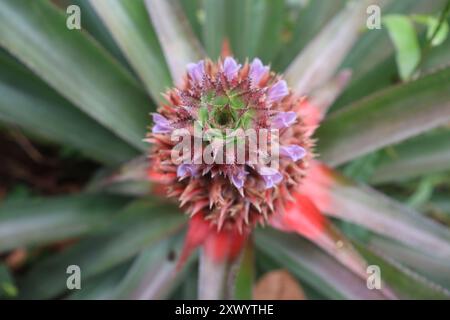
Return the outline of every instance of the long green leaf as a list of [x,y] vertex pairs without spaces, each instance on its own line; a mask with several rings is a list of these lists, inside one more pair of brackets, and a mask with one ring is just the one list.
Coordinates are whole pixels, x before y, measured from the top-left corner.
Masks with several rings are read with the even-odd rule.
[[148,300],[162,299],[166,298],[177,285],[181,277],[185,275],[183,270],[176,270],[177,258],[180,252],[182,245],[181,237],[177,236],[163,240],[143,250],[135,260],[125,276],[112,293],[112,299],[119,299]]
[[399,79],[394,55],[392,55],[377,64],[369,70],[358,74],[358,71],[363,69],[358,66],[352,68],[357,74],[351,79],[352,81],[333,106],[332,110],[336,111],[345,107],[352,103],[384,88],[394,85],[400,81]]
[[284,5],[283,1],[260,0],[248,0],[244,1],[238,0],[227,0],[227,22],[229,38],[231,43],[231,47],[235,56],[243,62],[246,58],[252,59],[258,57],[267,62],[271,62],[273,55],[279,50],[281,35],[281,29],[283,25],[284,18]]
[[[368,243],[363,244],[366,245],[376,253],[381,253],[385,256],[389,257],[393,260],[397,261],[413,270],[415,270],[419,273],[424,275],[422,280],[426,283],[428,279],[431,279],[429,287],[436,287],[440,284],[450,288],[450,267],[447,261],[440,260],[433,257],[432,253],[428,254],[424,253],[390,240],[377,236],[373,236]],[[447,290],[446,295],[450,297],[450,294]]]
[[423,252],[432,252],[435,257],[448,260],[450,256],[450,230],[440,225],[409,208],[362,184],[357,184],[334,171],[323,168],[319,168],[311,174],[302,191],[313,199],[321,211],[333,217],[362,226],[377,233],[396,240]]
[[145,85],[147,90],[152,96],[155,101],[160,101],[162,97],[161,93],[165,91],[171,84],[170,74],[165,64],[164,57],[153,29],[146,12],[143,0],[128,1],[124,0],[112,1],[106,1],[90,0],[91,4],[109,29],[111,33],[130,63]]
[[360,27],[366,22],[366,10],[368,3],[378,4],[382,1],[374,0],[371,1],[352,1],[326,25],[323,29],[298,56],[294,59],[285,72],[286,79],[298,94],[308,94],[314,89],[319,87],[331,79],[349,51],[358,38]]
[[177,300],[196,300],[198,297],[198,268],[197,263],[193,263],[186,272],[186,276],[183,279],[181,284],[175,289],[173,293],[169,298]]
[[446,41],[441,45],[435,48],[433,48],[425,58],[422,64],[421,71],[424,72],[428,72],[431,70],[435,70],[441,68],[450,64],[450,55],[447,53],[450,52],[450,37],[448,37]]
[[227,34],[226,21],[226,0],[210,0],[208,1],[203,1],[203,3],[205,14],[205,21],[203,27],[203,41],[205,45],[205,49],[207,53],[210,58],[215,59],[219,57],[220,55],[223,42],[226,38]]
[[[132,262],[130,258],[129,260],[103,273],[85,281],[82,280],[81,289],[79,290],[76,289],[71,291],[71,293],[64,299],[73,300],[109,300],[113,299],[113,293],[122,279],[125,277],[127,272],[130,269]],[[83,273],[81,273],[81,277],[83,277]]]
[[34,75],[4,54],[0,54],[0,120],[20,127],[30,132],[34,133],[50,141],[73,147],[81,151],[85,156],[102,162],[106,164],[116,165],[137,155],[137,150],[132,147],[83,113],[60,96]]
[[126,261],[145,248],[174,233],[181,228],[184,221],[184,216],[171,206],[156,205],[150,200],[141,200],[128,207],[109,225],[94,235],[81,241],[74,246],[58,254],[51,256],[36,264],[19,283],[19,287],[24,298],[34,298],[47,299],[62,293],[66,290],[67,266],[75,264],[80,267],[83,279],[86,280]]
[[[381,290],[369,290],[366,285],[366,281],[356,277],[345,269],[312,245],[300,238],[290,235],[278,234],[270,231],[259,232],[257,237],[259,249],[298,276],[303,282],[327,297],[333,299],[385,299],[388,297],[381,295]],[[401,299],[448,299],[448,292],[444,289],[421,277],[414,272],[390,260],[389,261],[375,254],[363,246],[356,244],[358,249],[371,264],[380,267],[382,283],[382,288],[387,283]],[[367,273],[367,278],[371,274]]]
[[307,284],[325,296],[332,299],[381,299],[385,298],[379,290],[369,290],[366,285],[366,281],[347,269],[341,264],[313,245],[300,237],[293,235],[283,234],[270,230],[256,231],[256,244],[259,249],[285,267]]
[[336,0],[332,1],[326,0],[307,1],[300,9],[294,24],[291,37],[274,61],[274,67],[278,70],[284,70],[288,65],[296,56],[313,38],[320,31],[327,21],[331,20],[336,13],[342,8],[346,1],[347,0]]
[[54,7],[47,1],[39,0],[30,2],[26,0],[6,0],[0,2],[0,45],[4,47],[19,59],[66,98],[79,108],[132,145],[145,151],[146,145],[142,142],[148,122],[147,113],[151,110],[148,99],[144,92],[125,69],[116,63],[114,59],[86,34],[78,30],[69,30],[66,26],[65,15]]
[[440,215],[448,227],[449,225],[450,227],[450,199],[446,193],[447,192],[440,192],[433,195],[430,201],[427,205],[428,209],[430,209],[434,214],[435,212],[439,218]]
[[187,18],[188,19],[193,30],[198,39],[202,39],[202,19],[204,18],[202,9],[203,1],[199,0],[183,0],[179,2],[182,7]]
[[45,199],[32,200],[28,199],[24,201],[8,203],[0,207],[0,253],[18,247],[46,244],[50,242],[79,236],[103,225],[129,201],[128,199],[115,196],[97,195],[80,195],[78,196],[73,196]]
[[432,133],[414,138],[392,147],[387,155],[381,160],[379,165],[371,177],[370,182],[375,184],[403,180],[401,179],[412,178],[421,175],[433,173],[450,169],[450,129],[444,129]]
[[151,189],[151,182],[147,179],[148,161],[145,155],[133,159],[117,167],[103,170],[93,177],[86,188],[89,192],[100,192],[120,194],[135,196],[144,196],[148,195]]
[[[347,89],[335,104],[334,109],[343,107],[350,103],[388,86],[397,83],[399,79],[395,60],[394,47],[391,43],[385,27],[378,30],[367,30],[349,53],[340,68],[351,68],[353,72],[352,80]],[[406,14],[419,13],[432,14],[441,9],[443,4],[442,0],[431,0],[426,2],[419,0],[405,0],[401,1],[390,1],[382,10],[382,17],[388,14]],[[433,69],[431,66],[441,65],[445,61],[450,61],[447,52],[440,47],[431,51],[428,55],[423,57],[421,71],[429,71]],[[430,63],[432,59],[434,62]]]
[[338,165],[370,152],[446,123],[450,120],[450,68],[447,68],[414,81],[389,88],[357,102],[346,108],[333,113],[323,124],[318,132],[320,154],[322,159],[329,164]]
[[60,0],[61,5],[67,7],[70,5],[75,5],[79,6],[82,14],[81,21],[81,25],[82,29],[87,31],[91,35],[107,50],[119,61],[123,64],[129,67],[125,58],[119,47],[117,45],[107,28],[103,23],[99,16],[96,14],[95,10],[90,3],[86,0]]
[[178,3],[174,0],[145,0],[145,3],[161,45],[173,79],[176,84],[181,82],[186,71],[186,64],[194,62],[204,57],[203,49],[198,41],[191,28],[187,19]]
[[392,259],[387,259],[385,254],[379,254],[375,253],[361,245],[357,245],[358,249],[372,265],[378,266],[381,272],[380,277],[392,287],[395,292],[403,299],[444,299],[448,300],[450,296],[450,292],[440,286],[435,284],[411,270],[403,266]]
[[[449,259],[440,259],[434,256],[433,252],[424,252],[413,247],[401,244],[397,241],[381,236],[362,227],[347,222],[338,224],[343,226],[342,230],[346,233],[347,236],[353,240],[354,244],[366,258],[366,251],[369,251],[379,257],[409,274],[415,277],[417,281],[422,283],[424,287],[442,292],[450,287],[450,264]],[[365,249],[360,249],[362,245]],[[374,262],[369,259],[370,263]]]
[[[354,248],[349,240],[337,229],[332,224],[328,223],[323,226],[323,230],[317,230],[317,235],[310,239],[314,244],[326,252],[335,259],[341,263],[349,270],[364,279],[366,276],[367,263],[364,259]],[[389,295],[389,291],[385,294]]]
[[248,300],[252,299],[253,295],[253,288],[256,274],[254,257],[255,253],[254,245],[253,241],[248,241],[238,265],[238,270],[236,274],[236,278],[234,282],[234,298],[242,300]]
[[412,21],[409,18],[402,15],[389,15],[383,18],[383,23],[387,28],[391,39],[396,49],[396,60],[400,76],[402,80],[407,80],[411,78],[419,63],[421,58],[421,50]]

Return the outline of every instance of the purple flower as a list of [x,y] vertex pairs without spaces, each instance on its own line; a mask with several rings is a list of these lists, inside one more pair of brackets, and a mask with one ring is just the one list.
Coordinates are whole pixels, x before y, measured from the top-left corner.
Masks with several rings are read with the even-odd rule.
[[243,188],[247,174],[249,174],[244,170],[246,169],[238,169],[240,170],[232,174],[231,179],[232,182],[237,189],[239,189]]
[[167,119],[163,116],[157,113],[153,113],[152,115],[154,124],[155,124],[152,129],[152,132],[156,134],[160,134],[169,133],[173,130],[173,128],[168,119]]
[[196,165],[190,164],[180,164],[177,169],[177,177],[182,178],[186,177],[187,176],[193,176],[193,177],[198,175],[198,168]]
[[278,112],[272,119],[272,128],[279,129],[286,128],[290,126],[294,123],[295,123],[297,115],[296,112],[290,111],[288,112]]
[[233,58],[229,57],[226,57],[223,64],[223,71],[228,80],[229,81],[233,80],[237,75],[238,72],[241,67],[241,64],[237,64],[237,63]]
[[264,66],[261,60],[257,58],[255,58],[252,62],[250,66],[250,72],[249,74],[253,85],[257,85],[260,81],[263,76],[269,71],[269,67],[268,66]]
[[280,154],[287,157],[290,157],[294,162],[299,160],[303,158],[306,154],[306,150],[302,147],[297,145],[289,145],[287,146],[281,146],[280,149]]
[[187,66],[188,73],[191,78],[198,84],[201,84],[203,80],[203,76],[205,72],[204,61],[202,60],[197,63],[189,63]]
[[272,188],[283,180],[283,177],[280,172],[275,169],[267,167],[260,167],[258,171],[261,176],[264,180],[265,184],[265,188],[268,189]]
[[268,100],[271,102],[276,102],[280,101],[286,96],[289,94],[289,90],[286,81],[282,80],[281,80],[277,82],[269,89],[268,94]]

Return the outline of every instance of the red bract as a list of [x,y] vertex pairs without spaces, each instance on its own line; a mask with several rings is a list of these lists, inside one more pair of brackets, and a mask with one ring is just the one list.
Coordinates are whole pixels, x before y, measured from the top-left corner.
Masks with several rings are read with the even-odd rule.
[[193,250],[199,246],[204,246],[205,253],[215,262],[228,261],[234,260],[239,254],[248,236],[248,232],[240,232],[236,229],[230,228],[223,228],[219,230],[208,221],[204,219],[203,214],[196,214],[189,220],[189,226],[183,250],[179,262],[179,267],[183,264]]

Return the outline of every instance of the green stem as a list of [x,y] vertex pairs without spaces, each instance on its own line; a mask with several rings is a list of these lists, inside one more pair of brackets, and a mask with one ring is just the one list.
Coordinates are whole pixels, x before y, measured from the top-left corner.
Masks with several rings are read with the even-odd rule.
[[450,0],[448,0],[444,8],[441,12],[441,13],[438,24],[432,35],[427,41],[422,51],[420,62],[416,67],[413,73],[412,72],[413,75],[417,72],[419,71],[425,60],[425,58],[428,54],[432,47],[432,43],[439,31],[445,21],[446,18],[450,11]]
[[437,35],[440,29],[445,21],[450,10],[450,0],[448,0],[446,4],[446,5],[441,13],[441,14],[438,25],[434,31],[429,41],[428,40],[428,45],[430,48],[433,41]]
[[215,262],[203,252],[200,254],[199,267],[198,299],[203,300],[222,300],[230,297],[230,293],[228,289],[228,281],[231,269],[231,265],[226,262]]

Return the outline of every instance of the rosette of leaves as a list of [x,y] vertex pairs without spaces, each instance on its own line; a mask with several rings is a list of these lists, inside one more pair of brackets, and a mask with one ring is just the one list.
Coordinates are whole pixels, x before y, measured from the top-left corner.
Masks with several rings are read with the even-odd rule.
[[[202,298],[215,289],[218,297],[251,298],[255,281],[272,269],[287,269],[302,286],[308,299],[414,299],[450,297],[450,244],[448,190],[449,149],[450,96],[449,41],[435,24],[447,21],[446,0],[370,1],[169,0],[72,0],[2,0],[0,5],[0,118],[2,131],[17,127],[29,139],[39,145],[54,145],[75,150],[101,167],[77,194],[63,194],[56,197],[24,197],[2,201],[0,209],[0,294],[2,298],[59,299],[129,299]],[[327,165],[327,185],[318,184],[310,192],[318,195],[325,190],[328,201],[317,207],[329,222],[323,233],[324,242],[307,240],[296,234],[283,233],[267,228],[257,228],[238,260],[229,266],[213,269],[206,263],[202,252],[192,255],[179,271],[176,267],[186,230],[187,217],[146,180],[148,145],[143,141],[152,113],[165,100],[161,94],[178,82],[187,64],[207,57],[216,61],[221,54],[224,40],[239,62],[258,57],[285,78],[290,87],[316,105],[324,118],[314,137],[318,159]],[[417,28],[417,43],[422,53],[407,76],[398,71],[399,39],[393,36],[392,19],[385,20],[392,27],[372,30],[366,28],[368,5],[380,5],[382,14],[400,14],[430,27],[433,32]],[[374,264],[381,270],[382,290],[368,290],[366,268]],[[81,290],[69,290],[67,267],[78,265],[81,271]],[[68,29],[67,23],[74,11],[66,11],[69,5],[78,5],[81,15],[81,29]],[[226,290],[208,279],[224,275],[229,279]],[[22,253],[21,265],[10,262]],[[414,202],[408,199],[416,191]]]

